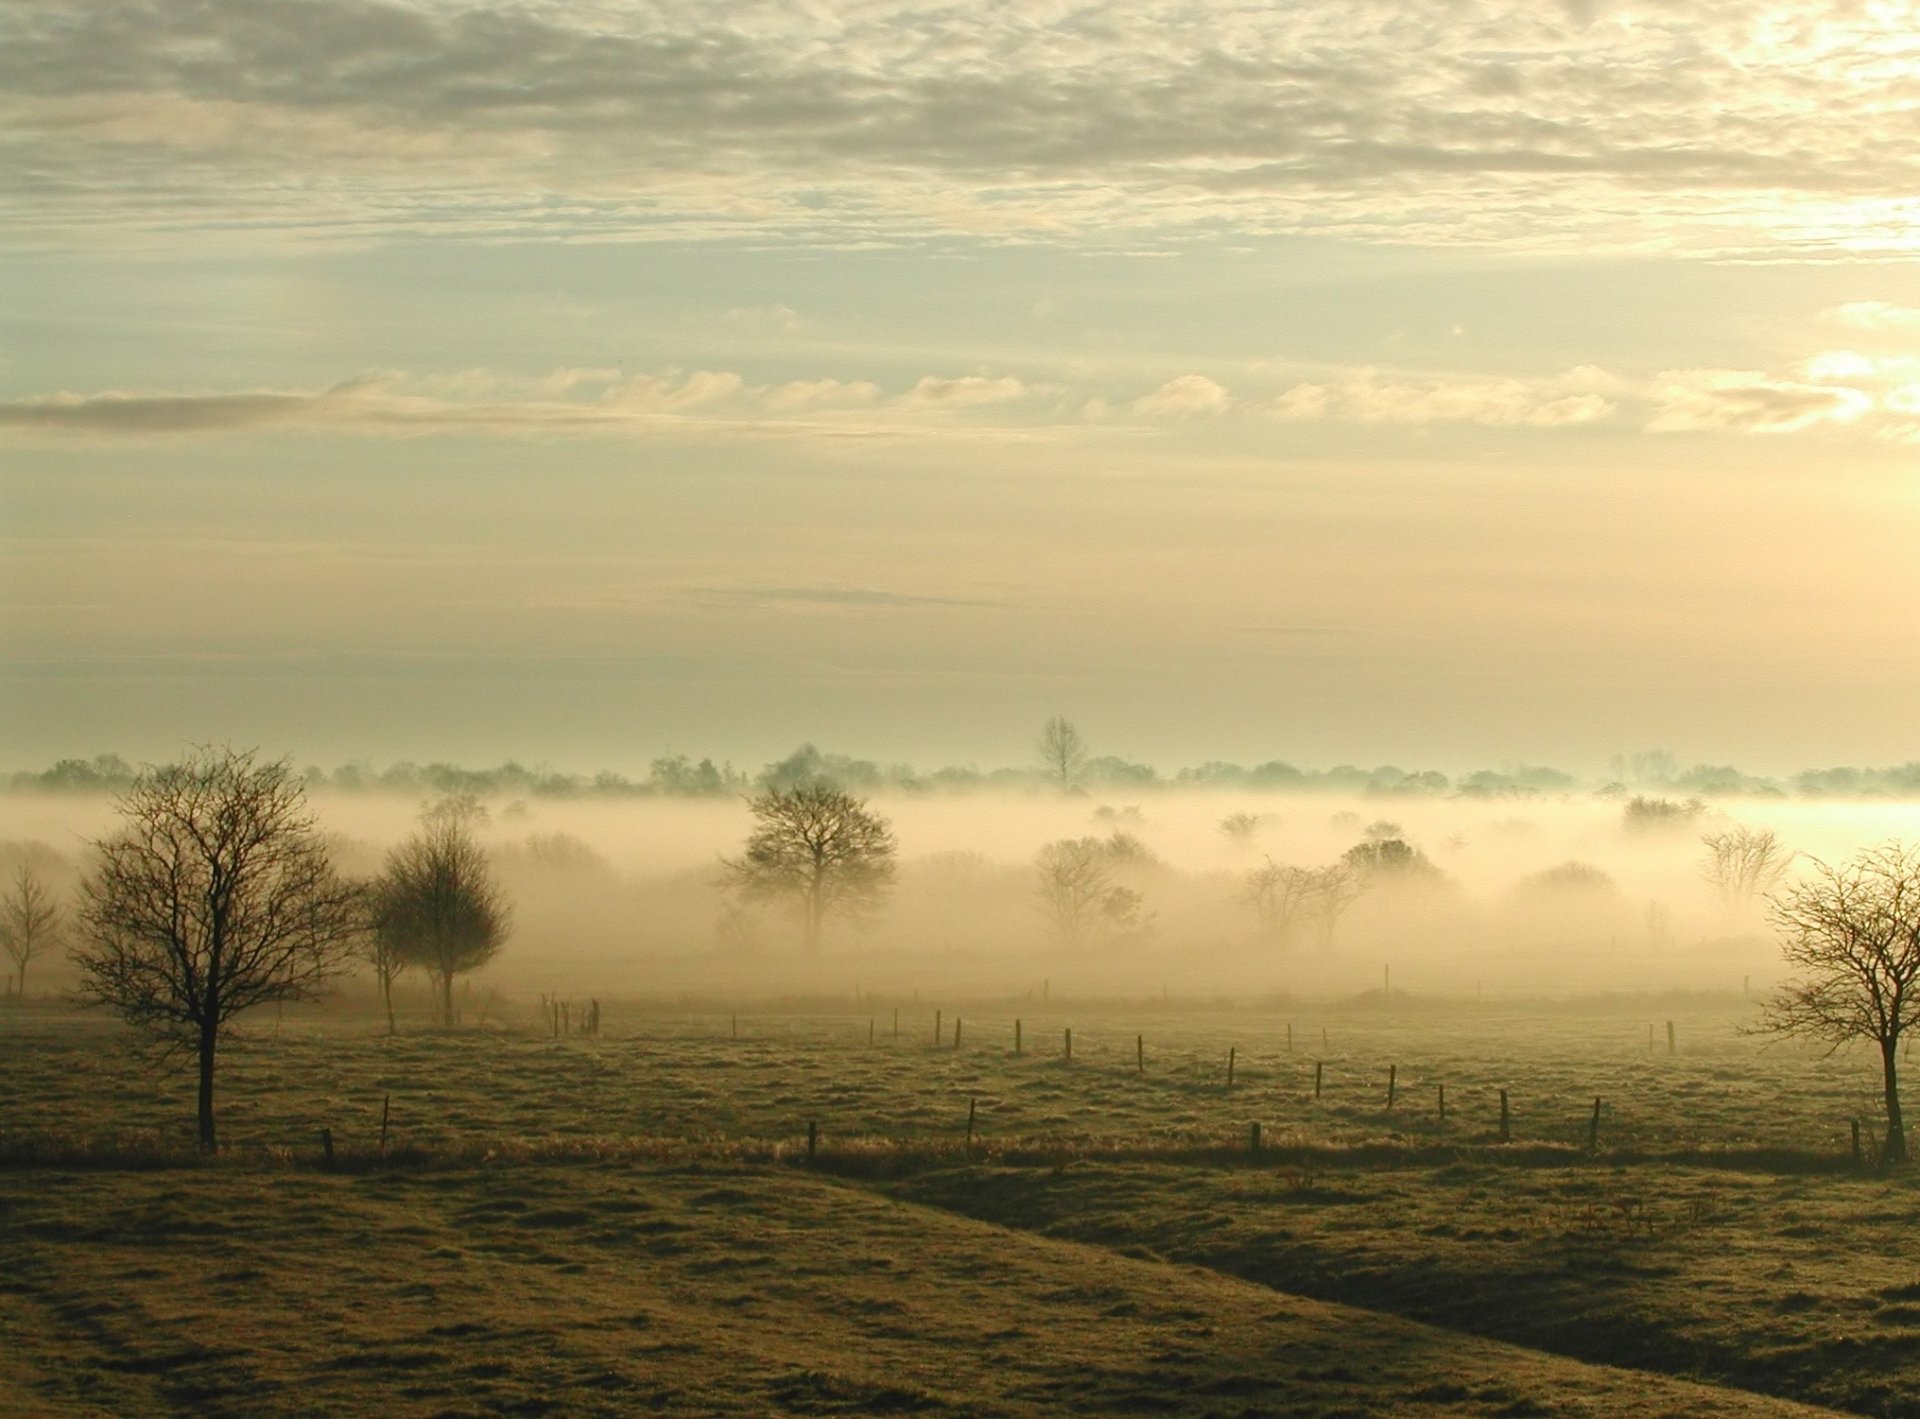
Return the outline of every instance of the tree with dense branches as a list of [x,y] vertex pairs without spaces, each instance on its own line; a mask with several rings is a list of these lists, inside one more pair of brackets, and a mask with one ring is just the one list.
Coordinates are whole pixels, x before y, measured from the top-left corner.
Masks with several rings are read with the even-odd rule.
[[204,748],[173,765],[143,770],[118,802],[121,831],[94,844],[94,864],[81,886],[77,924],[84,997],[108,1007],[167,1047],[193,1050],[198,1064],[198,1139],[204,1151],[216,1148],[214,1093],[216,1049],[235,1015],[262,1004],[315,998],[326,979],[342,966],[365,922],[361,895],[336,874],[306,806],[301,782],[285,761],[259,762],[251,752]]
[[478,815],[472,802],[453,799],[425,811],[419,831],[389,853],[384,872],[371,889],[374,950],[384,952],[389,964],[381,979],[392,1029],[391,980],[401,965],[418,965],[435,981],[443,1027],[454,1025],[453,977],[475,970],[493,958],[505,943],[512,912],[470,827]]
[[896,844],[888,820],[869,810],[865,801],[821,781],[773,789],[747,800],[756,822],[739,859],[721,859],[728,877],[748,898],[780,900],[792,905],[802,920],[804,947],[810,952],[818,950],[825,922],[833,915],[859,921],[876,910],[895,877]]
[[1115,880],[1115,871],[1151,865],[1156,861],[1145,845],[1130,835],[1118,831],[1107,838],[1087,837],[1057,840],[1044,846],[1036,857],[1036,905],[1063,944],[1076,947],[1095,937],[1108,937],[1146,928],[1152,917],[1142,915],[1143,899],[1139,891]]
[[1707,852],[1701,875],[1718,889],[1729,908],[1741,908],[1773,891],[1784,878],[1795,856],[1771,829],[1754,830],[1741,824],[1725,831],[1703,835],[1701,841]]
[[1262,866],[1245,872],[1239,900],[1255,910],[1260,939],[1282,945],[1292,939],[1299,926],[1320,909],[1326,880],[1319,871],[1278,863],[1268,856]]
[[1890,843],[1863,853],[1842,868],[1811,860],[1811,876],[1774,898],[1772,914],[1788,962],[1800,972],[1767,1001],[1761,1031],[1825,1041],[1832,1051],[1858,1040],[1869,1041],[1879,1049],[1887,1127],[1882,1163],[1903,1164],[1908,1156],[1898,1089],[1897,1069],[1901,1037],[1920,1023],[1920,848]]

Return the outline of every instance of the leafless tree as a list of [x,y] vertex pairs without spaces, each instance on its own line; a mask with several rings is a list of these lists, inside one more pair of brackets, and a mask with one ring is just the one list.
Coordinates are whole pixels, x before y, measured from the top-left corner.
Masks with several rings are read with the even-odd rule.
[[1764,1032],[1822,1040],[1834,1051],[1856,1040],[1871,1041],[1880,1051],[1887,1130],[1882,1162],[1903,1164],[1908,1157],[1898,1091],[1898,1045],[1920,1017],[1920,849],[1893,842],[1864,852],[1842,868],[1811,860],[1811,876],[1773,899],[1772,918],[1781,936],[1785,958],[1799,973],[1768,1000],[1760,1027]]
[[1048,776],[1064,791],[1074,786],[1087,761],[1088,748],[1078,729],[1066,718],[1056,715],[1045,722],[1036,742],[1036,749]]
[[0,896],[0,946],[13,961],[17,978],[13,992],[24,998],[27,967],[32,960],[56,947],[60,938],[59,910],[49,889],[29,863],[21,863],[6,893]]
[[1261,939],[1284,944],[1307,919],[1320,910],[1323,883],[1321,873],[1314,870],[1275,863],[1269,856],[1263,866],[1246,872],[1240,900],[1255,910]]
[[727,877],[750,899],[782,900],[795,907],[802,919],[804,947],[810,952],[818,950],[825,922],[833,915],[861,921],[877,909],[895,878],[896,845],[888,820],[868,809],[864,801],[830,785],[818,782],[771,790],[747,800],[756,822],[740,858],[722,860]]
[[1703,835],[1701,841],[1708,851],[1701,875],[1718,889],[1729,907],[1740,907],[1773,891],[1784,878],[1796,854],[1785,848],[1771,829],[1755,830],[1738,824],[1730,830]]
[[1094,837],[1058,840],[1043,847],[1034,861],[1037,875],[1036,904],[1065,945],[1080,945],[1096,933],[1118,933],[1143,926],[1141,892],[1115,880],[1115,869],[1137,862],[1130,847],[1138,841],[1117,833],[1107,840]]
[[167,1046],[193,1049],[198,1063],[198,1137],[203,1150],[217,1146],[213,1105],[216,1047],[236,1014],[264,1003],[313,998],[327,978],[342,965],[364,923],[361,895],[337,876],[307,809],[301,782],[285,760],[259,763],[251,752],[206,748],[173,765],[143,770],[117,804],[124,825],[116,835],[93,844],[95,861],[81,888],[77,918],[84,996],[117,1012]]
[[366,908],[370,928],[361,939],[360,952],[364,960],[373,968],[386,1014],[389,1035],[397,1034],[397,1024],[393,1000],[393,984],[409,965],[402,942],[393,929],[383,905],[382,893],[385,882],[375,882],[365,886]]
[[436,983],[443,1027],[455,1024],[453,977],[475,970],[493,958],[505,942],[512,914],[470,826],[472,814],[460,811],[441,811],[437,806],[424,811],[420,830],[389,853],[384,872],[372,889],[374,935],[397,962],[422,967]]
[[1365,893],[1370,879],[1344,859],[1314,871],[1314,913],[1320,925],[1322,945],[1330,945],[1340,919]]

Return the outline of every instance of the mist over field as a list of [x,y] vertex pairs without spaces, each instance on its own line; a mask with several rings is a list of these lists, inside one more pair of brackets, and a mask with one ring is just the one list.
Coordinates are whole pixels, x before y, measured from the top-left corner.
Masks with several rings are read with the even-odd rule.
[[[864,801],[891,824],[898,845],[897,878],[875,913],[830,923],[818,952],[804,951],[795,916],[779,902],[743,902],[726,875],[752,824],[746,796],[487,797],[474,827],[513,909],[508,943],[469,987],[521,1002],[542,994],[644,998],[955,994],[998,999],[1047,990],[1061,997],[1337,998],[1369,991],[1454,998],[1768,989],[1783,971],[1763,896],[1732,900],[1710,881],[1704,836],[1738,828],[1774,832],[1797,870],[1916,832],[1920,805],[1900,800],[1646,797],[1588,791],[1492,798],[1221,790],[1055,791],[875,792]],[[88,863],[88,842],[114,831],[113,799],[106,794],[0,794],[0,856],[37,862],[66,896]],[[1411,870],[1377,873],[1357,887],[1331,931],[1310,920],[1263,934],[1249,879],[1267,866],[1319,869],[1389,839],[1412,850]],[[1138,894],[1138,911],[1069,945],[1043,911],[1037,857],[1050,842],[1091,839],[1111,854],[1111,881]],[[369,879],[420,820],[421,795],[317,787],[308,802],[342,872]],[[71,973],[57,957],[36,968],[43,988],[71,985]],[[1670,810],[1650,820],[1632,810],[1636,798]],[[370,989],[365,975],[343,988],[349,1000]]]
[[1903,1105],[1920,999],[1920,0],[727,0],[3,0],[0,50],[0,1419],[920,1416],[1667,1419],[1920,1415],[1920,1174]]

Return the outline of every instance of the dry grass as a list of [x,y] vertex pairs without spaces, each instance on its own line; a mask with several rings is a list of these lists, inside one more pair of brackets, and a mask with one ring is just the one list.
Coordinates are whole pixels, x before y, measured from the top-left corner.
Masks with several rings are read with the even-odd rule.
[[[1073,1062],[1059,1057],[1060,1019],[1022,1014],[1025,1053],[1010,1053],[1012,1015],[968,1007],[964,1049],[891,1035],[891,1014],[727,1019],[609,1007],[604,1038],[561,1042],[507,1029],[387,1038],[355,1023],[293,1018],[232,1052],[222,1074],[223,1153],[205,1160],[191,1150],[188,1080],[156,1077],[101,1021],[43,1013],[0,1019],[0,1319],[33,1358],[0,1363],[0,1411],[46,1412],[805,1413],[946,1409],[984,1413],[1647,1413],[1774,1413],[1742,1389],[1900,1415],[1920,1391],[1920,1263],[1910,1243],[1913,1185],[1854,1172],[1845,1122],[1871,1102],[1866,1062],[1763,1050],[1736,1032],[1742,1005],[1683,1009],[1631,1003],[1526,1012],[1356,1008],[1288,1019],[1254,1012],[1076,1013]],[[1537,1351],[1716,1382],[1705,1390],[1574,1366]],[[1677,1018],[1682,1054],[1646,1051],[1647,1016]],[[1494,1143],[1498,1089],[1510,1091],[1514,1142]],[[1605,1098],[1599,1152],[1585,1148],[1593,1096]],[[298,1307],[311,1304],[328,1324],[296,1339]],[[1406,1318],[1319,1309],[1287,1293]]]
[[784,1169],[606,1164],[327,1176],[225,1167],[180,1174],[24,1171],[0,1174],[0,1328],[8,1337],[0,1400],[10,1413],[149,1415],[813,1414],[1520,1415],[1566,1414],[1787,1415],[1792,1406],[1685,1382],[1581,1364],[1381,1315],[1289,1296],[1231,1277],[1006,1230]]

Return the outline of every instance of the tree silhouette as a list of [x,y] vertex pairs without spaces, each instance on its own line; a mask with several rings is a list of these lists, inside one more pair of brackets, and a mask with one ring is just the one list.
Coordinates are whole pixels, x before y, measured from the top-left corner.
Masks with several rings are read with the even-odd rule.
[[896,846],[888,821],[867,808],[865,801],[827,784],[818,782],[773,789],[748,800],[756,822],[740,859],[722,859],[727,875],[749,898],[781,900],[791,904],[801,916],[805,949],[817,951],[825,922],[835,915],[860,921],[877,908],[894,878]]
[[165,1046],[193,1049],[198,1061],[198,1138],[203,1150],[215,1148],[214,1085],[217,1044],[235,1015],[258,1004],[314,998],[325,979],[342,965],[365,921],[360,893],[337,876],[306,807],[302,786],[284,760],[260,764],[251,753],[203,748],[178,764],[144,770],[117,803],[124,825],[116,835],[94,844],[96,860],[81,889],[78,916],[83,993],[91,1002],[112,1008]]
[[1788,963],[1800,971],[1765,1004],[1762,1031],[1825,1041],[1830,1052],[1858,1039],[1873,1043],[1879,1049],[1888,1130],[1881,1161],[1895,1165],[1908,1159],[1898,1088],[1898,1044],[1920,1018],[1920,849],[1892,843],[1865,852],[1838,869],[1813,859],[1812,876],[1775,899],[1772,913]]
[[1046,722],[1037,738],[1035,747],[1047,774],[1063,791],[1073,787],[1086,763],[1089,751],[1077,728],[1066,718],[1056,715]]
[[436,981],[442,1026],[454,1024],[453,979],[490,961],[503,945],[510,922],[509,907],[469,826],[474,819],[471,805],[456,798],[428,809],[416,834],[390,852],[384,872],[372,889],[374,932],[393,962],[421,966]]
[[0,946],[15,964],[17,978],[13,992],[24,998],[27,967],[32,960],[46,953],[59,943],[60,932],[59,909],[46,885],[28,863],[22,863],[5,895],[0,897]]

